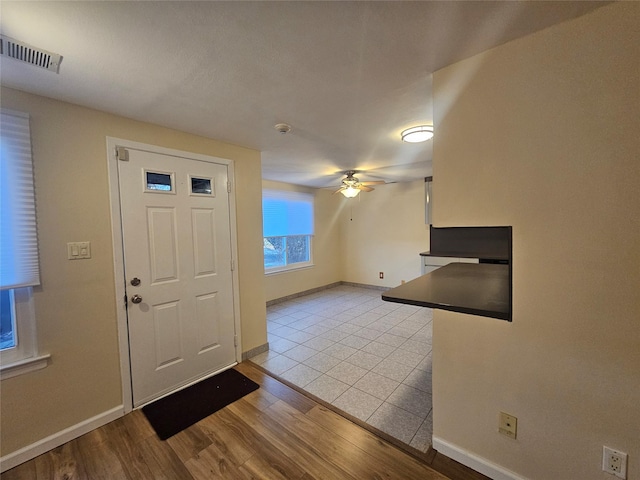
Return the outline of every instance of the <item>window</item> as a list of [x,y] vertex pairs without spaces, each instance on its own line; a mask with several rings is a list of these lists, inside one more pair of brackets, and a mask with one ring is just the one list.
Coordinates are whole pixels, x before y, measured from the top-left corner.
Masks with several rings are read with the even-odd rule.
[[15,322],[13,290],[0,290],[0,350],[4,350],[15,347],[16,343],[16,337],[15,333],[16,329]]
[[38,357],[35,340],[34,313],[31,287],[40,283],[33,174],[29,120],[28,115],[2,109],[0,113],[0,314],[0,369],[3,378],[45,366],[48,356]]
[[13,289],[0,290],[1,331],[0,346],[0,355],[3,372],[2,377],[6,376],[4,370],[7,365],[22,361],[36,356],[35,343],[35,334],[32,287],[24,287]]
[[314,219],[313,213],[314,207],[312,194],[296,192],[269,190],[263,190],[263,226],[264,264],[266,273],[276,272],[312,266],[311,241],[313,235]]
[[145,171],[146,181],[146,191],[150,191],[164,193],[174,193],[173,187],[174,183],[174,173],[161,173],[157,172]]
[[213,192],[211,178],[205,178],[191,177],[190,175],[191,185],[191,195],[200,195],[213,196]]

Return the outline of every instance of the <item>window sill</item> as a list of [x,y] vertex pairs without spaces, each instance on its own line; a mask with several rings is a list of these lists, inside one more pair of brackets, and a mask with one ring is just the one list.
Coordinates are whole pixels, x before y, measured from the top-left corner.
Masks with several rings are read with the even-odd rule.
[[45,368],[49,363],[51,355],[49,354],[42,355],[22,360],[0,366],[0,380],[3,380]]
[[293,267],[289,267],[280,269],[274,269],[266,271],[265,270],[265,275],[267,276],[285,273],[297,271],[312,268],[314,267],[314,264],[305,264],[305,265]]

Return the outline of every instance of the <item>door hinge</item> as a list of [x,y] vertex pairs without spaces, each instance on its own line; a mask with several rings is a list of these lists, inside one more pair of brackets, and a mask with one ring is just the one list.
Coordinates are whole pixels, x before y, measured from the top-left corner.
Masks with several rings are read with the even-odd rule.
[[231,181],[227,181],[227,192],[230,193],[231,193]]
[[126,293],[124,296],[124,305],[126,309],[128,306],[128,299]]
[[234,346],[237,347],[238,345],[238,339],[237,335],[234,335]]
[[235,269],[235,260],[233,259],[231,259],[231,271],[234,271]]
[[116,147],[116,157],[118,160],[125,161],[129,161],[128,150],[124,147]]

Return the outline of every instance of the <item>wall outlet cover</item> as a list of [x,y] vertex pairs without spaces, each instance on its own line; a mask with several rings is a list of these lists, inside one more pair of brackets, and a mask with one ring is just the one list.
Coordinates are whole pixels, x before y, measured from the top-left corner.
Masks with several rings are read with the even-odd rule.
[[603,446],[603,471],[612,474],[621,479],[626,479],[627,453],[605,446]]
[[499,433],[503,434],[513,439],[516,439],[517,433],[517,418],[514,416],[500,411],[499,418],[499,427],[498,429]]

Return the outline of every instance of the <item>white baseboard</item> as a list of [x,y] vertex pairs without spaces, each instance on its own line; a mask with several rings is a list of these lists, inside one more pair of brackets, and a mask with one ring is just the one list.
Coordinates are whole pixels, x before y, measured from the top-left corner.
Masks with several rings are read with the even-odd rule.
[[269,350],[269,344],[268,342],[264,344],[242,353],[242,361],[248,360],[249,359],[261,353],[263,353]]
[[0,458],[0,473],[1,473],[36,457],[46,452],[123,416],[125,408],[121,405],[63,430]]
[[486,459],[455,445],[445,441],[433,435],[432,442],[433,449],[446,456],[494,480],[526,480],[526,478],[504,468]]

